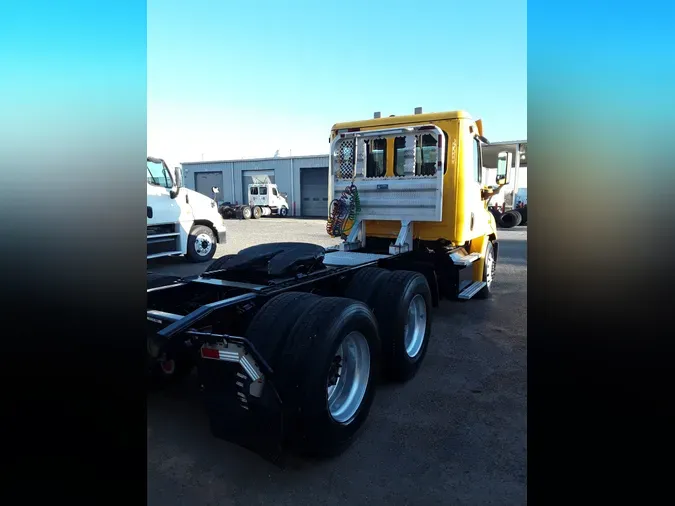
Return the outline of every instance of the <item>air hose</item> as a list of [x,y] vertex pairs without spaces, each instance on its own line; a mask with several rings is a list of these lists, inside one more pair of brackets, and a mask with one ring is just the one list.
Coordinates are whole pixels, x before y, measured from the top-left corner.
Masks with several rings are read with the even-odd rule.
[[331,201],[329,216],[327,221],[326,230],[331,237],[339,237],[346,238],[351,230],[361,209],[359,195],[357,187],[353,183],[342,192],[339,198]]

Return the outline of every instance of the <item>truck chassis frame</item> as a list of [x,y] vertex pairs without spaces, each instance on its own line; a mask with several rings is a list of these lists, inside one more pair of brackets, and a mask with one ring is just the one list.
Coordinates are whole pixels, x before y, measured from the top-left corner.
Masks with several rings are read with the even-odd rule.
[[[148,354],[150,363],[160,357],[190,354],[197,368],[202,393],[209,415],[213,435],[247,448],[281,466],[287,451],[294,444],[289,439],[288,414],[277,384],[282,380],[259,348],[260,343],[247,338],[247,328],[257,312],[274,297],[289,292],[302,292],[331,297],[343,297],[353,277],[361,270],[374,267],[395,271],[410,271],[423,275],[431,291],[431,307],[437,307],[441,298],[456,298],[473,285],[472,256],[463,248],[449,246],[441,241],[434,243],[419,242],[396,246],[387,239],[368,238],[367,248],[364,239],[358,248],[345,252],[357,244],[347,241],[335,249],[325,250],[314,245],[303,245],[319,253],[313,260],[305,255],[300,272],[271,276],[262,269],[253,266],[233,269],[209,270],[198,277],[168,280],[165,285],[147,289]],[[496,261],[498,245],[495,239],[493,244]],[[407,236],[402,232],[404,243]],[[274,248],[273,244],[264,247]]]

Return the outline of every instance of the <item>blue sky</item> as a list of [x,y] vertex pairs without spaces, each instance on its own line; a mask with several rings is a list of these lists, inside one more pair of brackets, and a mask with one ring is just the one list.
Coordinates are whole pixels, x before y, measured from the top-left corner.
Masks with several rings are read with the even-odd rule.
[[148,153],[165,158],[173,164],[198,160],[272,156],[278,148],[282,156],[326,153],[330,126],[336,122],[370,118],[375,110],[385,115],[411,113],[416,106],[422,106],[426,112],[463,109],[484,120],[486,135],[490,140],[510,140],[527,138],[527,18],[525,1],[456,2],[451,0],[389,1],[247,0],[148,0]]

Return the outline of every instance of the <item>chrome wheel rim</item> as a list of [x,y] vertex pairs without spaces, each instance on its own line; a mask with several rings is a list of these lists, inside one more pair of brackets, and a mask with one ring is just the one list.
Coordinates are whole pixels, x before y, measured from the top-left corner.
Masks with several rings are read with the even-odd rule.
[[418,355],[423,345],[426,331],[427,321],[427,312],[425,299],[420,293],[414,296],[409,305],[407,323],[404,330],[404,343],[406,351],[409,357],[413,358]]
[[207,256],[211,251],[213,247],[213,243],[210,236],[206,233],[202,233],[197,236],[195,241],[194,246],[196,253],[200,256]]
[[330,415],[336,422],[344,424],[353,419],[362,403],[368,386],[370,371],[370,351],[368,343],[364,335],[355,331],[346,336],[338,348],[330,367],[327,382],[327,402]]
[[485,279],[488,289],[490,288],[494,278],[495,264],[494,260],[493,251],[489,250],[487,255],[486,255],[484,268],[486,273]]

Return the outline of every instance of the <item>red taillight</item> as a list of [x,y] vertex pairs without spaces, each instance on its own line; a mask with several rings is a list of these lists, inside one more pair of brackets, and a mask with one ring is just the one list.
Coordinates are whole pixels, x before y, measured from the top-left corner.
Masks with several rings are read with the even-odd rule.
[[214,359],[218,359],[220,358],[219,351],[216,349],[203,346],[201,349],[201,356],[204,358]]

